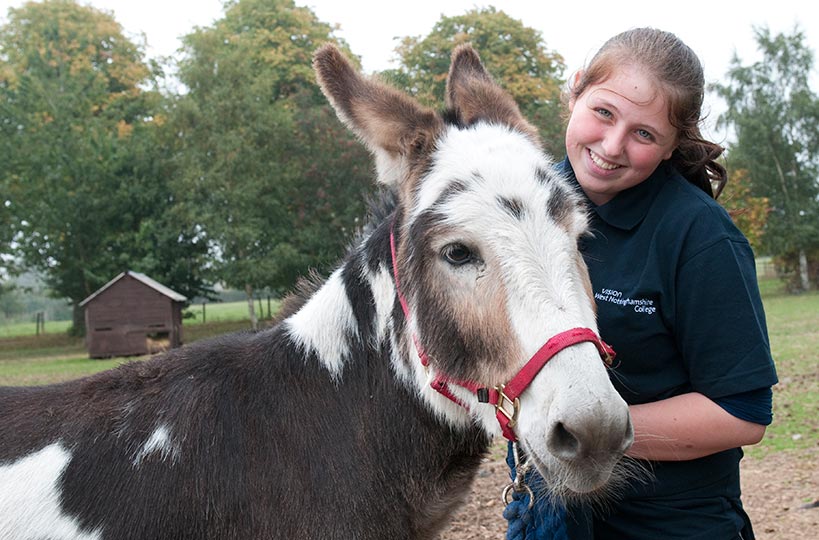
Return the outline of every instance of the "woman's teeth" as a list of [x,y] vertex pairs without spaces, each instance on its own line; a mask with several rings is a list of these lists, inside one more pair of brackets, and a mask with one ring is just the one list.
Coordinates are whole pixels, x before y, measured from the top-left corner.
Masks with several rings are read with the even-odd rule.
[[589,154],[592,161],[599,167],[605,170],[613,170],[619,167],[619,165],[611,163],[605,160],[599,156],[593,151],[589,150]]

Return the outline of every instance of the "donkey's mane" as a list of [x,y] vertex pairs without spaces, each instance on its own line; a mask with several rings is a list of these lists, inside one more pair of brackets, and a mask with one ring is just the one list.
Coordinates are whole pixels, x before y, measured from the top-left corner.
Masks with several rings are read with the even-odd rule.
[[360,242],[368,236],[381,224],[389,218],[395,211],[398,205],[398,200],[396,192],[392,188],[386,187],[380,187],[374,194],[370,196],[367,203],[368,211],[368,216],[363,227],[356,234],[353,243],[349,251],[355,250]]

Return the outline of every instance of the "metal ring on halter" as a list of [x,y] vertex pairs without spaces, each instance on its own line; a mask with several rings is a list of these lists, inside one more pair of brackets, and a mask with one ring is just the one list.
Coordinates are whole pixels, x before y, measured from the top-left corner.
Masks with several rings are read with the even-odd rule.
[[512,442],[512,450],[515,468],[515,477],[512,483],[506,486],[502,494],[502,498],[504,505],[508,506],[509,502],[509,495],[510,489],[518,493],[526,493],[530,496],[527,510],[531,510],[534,504],[534,496],[532,490],[526,483],[525,477],[531,467],[531,464],[522,464],[520,459],[518,442]]
[[524,493],[528,494],[529,498],[527,510],[531,510],[534,504],[534,496],[532,491],[527,484],[523,483],[518,487],[515,482],[513,482],[506,486],[502,494],[502,500],[505,506],[508,506],[510,502],[509,497],[510,491],[514,491],[518,493]]

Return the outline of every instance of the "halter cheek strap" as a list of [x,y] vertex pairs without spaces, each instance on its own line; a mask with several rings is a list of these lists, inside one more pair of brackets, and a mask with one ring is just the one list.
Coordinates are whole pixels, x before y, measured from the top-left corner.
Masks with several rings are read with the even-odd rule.
[[[445,397],[469,410],[469,405],[456,396],[449,387],[450,384],[455,384],[469,389],[472,393],[476,393],[480,389],[479,385],[470,381],[455,381],[438,372],[434,379],[431,381],[430,386]],[[402,291],[399,279],[396,252],[394,232],[391,227],[390,234],[390,243],[393,275],[395,282],[397,295],[406,320],[410,322],[410,312],[407,300]],[[414,331],[411,335],[421,363],[423,367],[429,370],[430,361],[426,352]]]
[[[430,384],[432,388],[452,401],[469,410],[469,405],[453,393],[449,385],[455,385],[466,389],[477,396],[479,402],[492,404],[496,409],[496,415],[504,437],[513,442],[518,441],[514,431],[520,407],[519,397],[531,383],[545,364],[559,352],[571,346],[584,342],[591,342],[596,346],[604,362],[610,367],[615,356],[614,350],[589,328],[575,328],[560,333],[549,339],[530,359],[516,375],[506,384],[488,388],[475,381],[453,379],[439,372]],[[394,232],[391,227],[390,234],[390,243],[393,274],[398,298],[406,320],[410,321],[410,312],[408,303],[401,289],[398,272]],[[414,331],[412,337],[422,365],[429,370],[430,360]]]

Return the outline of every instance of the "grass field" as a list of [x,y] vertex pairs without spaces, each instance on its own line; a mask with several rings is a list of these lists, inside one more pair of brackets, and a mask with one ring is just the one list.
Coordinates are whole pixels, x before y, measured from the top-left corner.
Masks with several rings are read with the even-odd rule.
[[[66,335],[70,321],[46,322],[46,334],[35,336],[35,323],[17,323],[0,327],[0,385],[32,385],[53,383],[94,373],[135,359],[134,357],[97,360],[89,359],[83,340]],[[250,324],[247,315],[247,302],[242,302],[206,304],[206,322],[202,323],[202,306],[198,305],[189,308],[196,316],[183,319],[183,339],[187,343],[233,331],[250,329]],[[279,305],[278,300],[270,306],[274,315],[278,311]]]
[[814,292],[797,296],[776,295],[764,297],[772,350],[780,382],[774,389],[774,422],[768,429],[763,443],[757,448],[752,449],[751,453],[783,450],[789,448],[805,448],[819,446],[819,351],[819,294]]
[[[184,312],[184,324],[188,326],[205,322],[216,322],[244,320],[248,318],[248,304],[244,301],[222,303],[209,303],[204,306],[200,304],[190,305]],[[18,322],[6,324],[0,324],[0,338],[27,336],[36,336],[36,324],[33,320],[28,322]],[[71,325],[71,321],[47,321],[45,326],[46,334],[54,334],[65,333]],[[280,304],[279,300],[270,300],[269,311],[274,314],[278,311]],[[261,305],[266,317],[268,312],[268,304],[265,299]],[[254,306],[259,317],[260,305],[257,300]]]
[[[244,320],[248,318],[248,305],[246,301],[237,301],[239,302],[217,303],[209,303],[204,306],[200,304],[192,305],[187,308],[184,313],[186,317],[184,321],[186,325],[205,323],[219,321],[231,321]],[[268,317],[268,312],[272,315],[276,314],[280,307],[280,301],[271,299],[269,305],[267,300],[263,300],[260,304],[257,300],[254,305],[257,317]]]
[[[817,292],[796,296],[785,295],[781,283],[776,280],[765,280],[760,283],[767,316],[773,354],[776,361],[780,382],[774,389],[774,423],[769,428],[764,442],[748,451],[752,456],[789,449],[802,449],[819,444],[819,325],[819,296]],[[16,336],[0,325],[0,385],[29,385],[56,382],[93,373],[134,359],[89,360],[82,339],[68,337],[63,331],[57,332],[58,323],[46,323],[47,335],[34,336],[34,322],[28,327],[18,327]],[[189,308],[197,317],[184,320],[184,338],[186,343],[236,330],[250,328],[246,319],[247,307],[245,301],[220,304],[207,304],[205,311],[206,323],[202,323],[201,305]],[[278,308],[277,303],[271,306],[274,315]]]
[[[36,323],[32,321],[30,322],[17,322],[0,325],[0,338],[27,336],[32,336],[36,335]],[[46,321],[45,326],[45,331],[47,334],[64,333],[69,329],[72,321]]]

